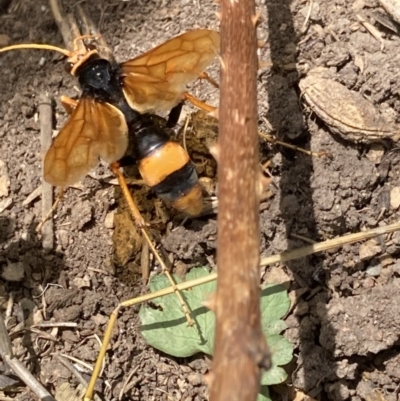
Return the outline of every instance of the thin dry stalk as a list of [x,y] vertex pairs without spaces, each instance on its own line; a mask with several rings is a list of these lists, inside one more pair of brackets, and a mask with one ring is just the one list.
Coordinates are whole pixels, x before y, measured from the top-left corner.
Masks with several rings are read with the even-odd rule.
[[[47,94],[43,93],[39,97],[39,109],[40,127],[41,149],[41,153],[44,155],[50,147],[52,140],[52,107],[50,98]],[[42,216],[44,220],[48,212],[48,211],[52,209],[53,201],[53,187],[42,178]],[[42,245],[45,250],[49,250],[53,249],[54,242],[53,219],[47,219],[43,224],[41,228],[42,238]]]
[[97,51],[98,49],[100,55],[110,61],[114,61],[113,53],[110,47],[107,43],[105,39],[101,34],[95,23],[93,21],[89,16],[88,13],[82,5],[78,5],[77,9],[80,21],[83,29],[84,29],[83,34],[88,35],[92,35],[97,36],[96,42],[97,46]]
[[258,165],[257,98],[256,90],[257,58],[257,49],[255,5],[253,0],[235,2],[228,0],[221,0],[221,86],[219,116],[220,121],[217,154],[219,165],[218,177],[219,187],[218,246],[217,264],[218,268],[217,292],[213,309],[216,314],[216,334],[213,370],[210,379],[210,400],[252,401],[256,399],[259,390],[261,373],[260,366],[270,365],[270,358],[261,328],[259,302],[259,203],[260,171]]
[[1,314],[0,315],[0,356],[5,363],[13,370],[14,374],[18,376],[31,390],[40,400],[45,401],[56,401],[51,395],[38,381],[22,363],[13,355],[12,348],[10,340],[5,323]]
[[73,51],[73,36],[70,25],[67,20],[67,17],[64,11],[60,0],[49,0],[50,7],[53,13],[55,20],[62,35],[64,42],[69,50]]

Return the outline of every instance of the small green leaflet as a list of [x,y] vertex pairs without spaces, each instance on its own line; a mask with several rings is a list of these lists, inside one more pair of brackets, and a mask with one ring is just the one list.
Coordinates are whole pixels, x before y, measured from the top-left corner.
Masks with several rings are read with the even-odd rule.
[[[188,357],[200,352],[212,355],[214,341],[215,321],[214,314],[204,306],[216,289],[216,282],[211,282],[181,292],[190,309],[192,316],[196,323],[194,327],[188,327],[187,322],[176,294],[172,294],[152,300],[152,306],[142,305],[139,314],[142,324],[141,329],[143,336],[149,345],[167,354],[177,357]],[[261,301],[262,325],[265,334],[272,354],[272,368],[262,376],[262,392],[259,396],[258,401],[266,401],[270,400],[267,386],[280,383],[286,380],[287,375],[284,369],[280,367],[290,362],[292,358],[293,345],[280,334],[287,327],[282,319],[289,309],[290,301],[284,286],[272,284],[265,287],[261,293]],[[169,282],[165,276],[160,275],[154,277],[150,283],[150,291],[154,292],[170,286]],[[186,276],[186,281],[206,276],[210,273],[206,267],[192,269]],[[181,282],[180,278],[174,277],[177,283]]]
[[[178,297],[174,293],[166,296],[153,299],[152,302],[157,308],[152,308],[143,304],[140,309],[139,316],[142,323],[141,331],[147,343],[157,349],[167,354],[177,357],[188,357],[200,352],[211,355],[213,350],[215,322],[214,314],[203,305],[215,291],[216,287],[215,281],[181,292],[190,309],[192,317],[196,323],[195,326],[188,327],[186,318],[183,313]],[[168,279],[163,275],[157,275],[150,282],[150,291],[154,292],[170,286]],[[186,276],[186,281],[193,280],[208,275],[209,271],[205,268],[197,268],[191,270]],[[174,276],[175,282],[178,283],[183,282],[178,277]]]

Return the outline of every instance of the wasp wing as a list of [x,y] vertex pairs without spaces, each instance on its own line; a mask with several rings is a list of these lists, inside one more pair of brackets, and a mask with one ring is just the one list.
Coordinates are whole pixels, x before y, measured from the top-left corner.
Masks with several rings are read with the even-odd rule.
[[159,46],[138,57],[121,64],[124,94],[130,106],[141,113],[170,110],[181,101],[187,84],[197,79],[202,72],[212,63],[219,50],[220,40],[219,33],[211,30],[201,29],[187,32],[166,42]]
[[54,140],[47,153],[44,162],[44,179],[54,186],[66,187],[75,183],[85,176],[89,171],[97,165],[99,157],[109,163],[119,160],[125,153],[128,143],[128,128],[123,114],[115,107],[107,103],[101,103],[90,98],[82,97],[68,121]]

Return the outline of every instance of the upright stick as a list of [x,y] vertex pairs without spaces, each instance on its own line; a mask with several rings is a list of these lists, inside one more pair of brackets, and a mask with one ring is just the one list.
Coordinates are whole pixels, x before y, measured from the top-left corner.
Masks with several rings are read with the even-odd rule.
[[269,356],[260,323],[259,291],[259,205],[260,171],[258,164],[257,101],[256,82],[257,66],[256,43],[256,20],[254,0],[221,0],[221,73],[219,118],[220,122],[218,145],[216,151],[218,162],[219,199],[217,264],[218,268],[217,292],[214,305],[217,322],[213,369],[210,378],[210,400],[251,401],[257,398],[261,373],[260,367],[269,365]]
[[[45,250],[52,250],[54,246],[54,242],[53,219],[46,219],[47,213],[52,210],[53,200],[53,187],[42,178],[42,202],[41,206],[42,210],[42,217],[45,222],[41,225],[42,241],[42,245]],[[39,96],[39,111],[40,125],[41,145],[41,149],[43,156],[48,150],[52,141],[52,111],[51,98],[46,94],[42,92]]]

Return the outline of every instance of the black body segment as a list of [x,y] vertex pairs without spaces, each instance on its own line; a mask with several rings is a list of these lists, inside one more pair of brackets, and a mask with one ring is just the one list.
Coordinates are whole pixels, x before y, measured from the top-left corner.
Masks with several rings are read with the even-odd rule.
[[87,96],[99,102],[107,102],[118,108],[124,115],[128,126],[132,123],[141,120],[141,115],[130,107],[126,101],[122,89],[121,70],[118,64],[112,63],[105,59],[101,59],[98,55],[94,55],[77,70],[77,74],[80,85],[82,89],[82,96]]
[[[185,150],[179,144],[170,141],[167,129],[156,123],[150,114],[141,114],[129,106],[125,98],[122,88],[121,70],[119,66],[95,55],[82,65],[76,72],[82,89],[82,96],[91,98],[98,102],[108,103],[119,109],[125,117],[129,131],[129,140],[134,142],[135,158],[142,176],[147,185],[151,187],[160,198],[182,211],[194,215],[198,214],[202,208],[202,201],[201,188],[198,183],[197,173]],[[175,124],[179,116],[182,107],[180,103],[172,112],[167,125]]]
[[134,141],[135,157],[138,162],[148,156],[157,149],[163,146],[171,140],[165,129],[150,119],[148,115],[141,115],[140,119],[134,122],[129,125],[129,132],[135,134],[130,137]]
[[159,197],[165,201],[170,203],[174,202],[181,197],[186,194],[197,184],[198,180],[197,173],[192,162],[190,161],[183,166],[183,167],[169,175],[163,180],[152,188]]

